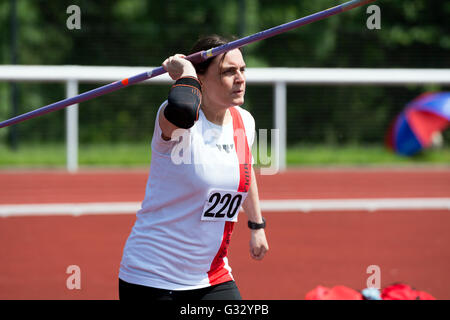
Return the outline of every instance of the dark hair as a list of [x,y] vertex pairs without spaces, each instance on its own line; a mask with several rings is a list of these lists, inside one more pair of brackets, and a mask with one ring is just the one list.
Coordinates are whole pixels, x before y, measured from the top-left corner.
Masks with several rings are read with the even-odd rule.
[[[235,37],[231,37],[230,36],[231,40],[225,37],[215,34],[204,36],[199,38],[189,52],[189,55],[201,51],[206,50],[223,45],[235,39]],[[212,61],[218,57],[213,57],[203,62],[196,64],[194,64],[197,74],[205,74]],[[226,53],[221,57],[221,63],[225,57]]]

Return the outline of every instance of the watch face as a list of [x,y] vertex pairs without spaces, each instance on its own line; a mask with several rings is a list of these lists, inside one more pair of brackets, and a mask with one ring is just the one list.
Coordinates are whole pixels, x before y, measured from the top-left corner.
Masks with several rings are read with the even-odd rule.
[[248,227],[251,229],[258,229],[265,228],[266,224],[266,222],[264,218],[262,218],[263,222],[260,224],[254,222],[248,221]]

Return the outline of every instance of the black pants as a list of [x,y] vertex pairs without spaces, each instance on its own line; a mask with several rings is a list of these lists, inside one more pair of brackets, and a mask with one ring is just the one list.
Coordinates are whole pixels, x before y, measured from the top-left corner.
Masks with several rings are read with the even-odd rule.
[[184,300],[188,301],[205,300],[242,300],[240,293],[236,285],[235,281],[230,281],[204,288],[191,290],[168,290],[132,284],[119,279],[119,299],[124,301],[131,300],[144,300],[148,301],[155,300],[167,300],[180,301]]

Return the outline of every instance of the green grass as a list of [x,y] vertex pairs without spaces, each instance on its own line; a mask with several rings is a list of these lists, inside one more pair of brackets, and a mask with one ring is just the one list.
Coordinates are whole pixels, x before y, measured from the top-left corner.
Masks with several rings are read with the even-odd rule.
[[[345,166],[396,165],[433,165],[437,164],[450,165],[450,148],[436,149],[429,149],[413,157],[404,157],[394,154],[382,146],[356,146],[352,145],[336,146],[314,145],[301,145],[287,149],[287,166],[328,166],[341,165]],[[96,166],[109,167],[136,167],[149,166],[151,157],[150,148],[150,142],[146,143],[128,143],[81,145],[79,149],[79,166],[84,167]],[[59,167],[64,168],[66,163],[66,150],[64,144],[22,144],[17,151],[13,151],[4,145],[0,145],[0,168],[26,168]]]
[[340,146],[334,146],[315,145],[311,146],[300,146],[289,149],[286,156],[288,165],[407,165],[430,164],[450,164],[450,148],[434,149],[428,149],[412,157],[406,157],[395,154],[381,145],[369,146],[356,146],[352,145]]
[[[149,164],[151,159],[150,144],[140,143],[121,143],[117,144],[108,144],[80,145],[79,150],[79,166],[119,166],[123,167],[136,166],[145,166]],[[65,167],[66,163],[66,150],[64,144],[46,144],[44,145],[21,145],[17,151],[13,151],[3,145],[0,145],[0,167]]]

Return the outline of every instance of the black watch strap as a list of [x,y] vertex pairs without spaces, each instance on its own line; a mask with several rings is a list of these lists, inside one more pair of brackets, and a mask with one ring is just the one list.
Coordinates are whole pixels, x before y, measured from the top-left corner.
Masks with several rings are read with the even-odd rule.
[[266,221],[263,216],[262,218],[263,222],[259,224],[254,222],[248,221],[248,227],[253,230],[260,229],[264,229],[266,226]]

